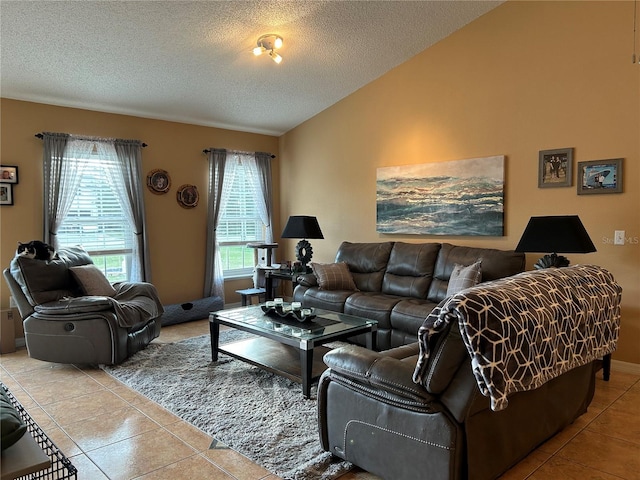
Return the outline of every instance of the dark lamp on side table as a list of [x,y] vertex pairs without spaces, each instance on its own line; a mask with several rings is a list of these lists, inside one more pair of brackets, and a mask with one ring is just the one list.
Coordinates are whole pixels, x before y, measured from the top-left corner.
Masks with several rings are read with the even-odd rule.
[[569,261],[566,257],[558,255],[558,253],[588,253],[597,251],[582,223],[577,215],[569,216],[553,216],[531,217],[515,250],[517,252],[553,252],[540,258],[533,267],[537,269],[552,267],[565,267],[569,265]]
[[280,238],[295,238],[302,239],[296,246],[296,258],[306,270],[308,264],[311,260],[313,252],[310,243],[305,239],[324,239],[324,238],[316,217],[312,216],[290,216]]

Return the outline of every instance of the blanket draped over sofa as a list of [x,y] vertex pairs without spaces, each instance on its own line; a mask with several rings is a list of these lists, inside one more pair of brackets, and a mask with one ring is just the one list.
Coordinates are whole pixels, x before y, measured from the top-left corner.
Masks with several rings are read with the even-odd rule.
[[[593,265],[577,265],[569,267],[529,271],[507,278],[481,284],[463,291],[442,302],[427,318],[418,333],[420,352],[413,377],[415,383],[424,384],[429,356],[438,335],[452,322],[457,321],[464,342],[472,361],[472,369],[481,393],[490,398],[492,410],[497,411],[507,408],[509,395],[516,392],[536,389],[548,381],[570,370],[611,353],[615,350],[619,334],[621,289],[607,270]],[[476,319],[472,324],[467,318]]]
[[113,297],[108,299],[115,311],[120,327],[132,327],[141,323],[145,323],[152,319],[160,316],[163,312],[162,302],[159,297],[156,289],[152,284],[144,282],[130,283],[132,282],[121,282],[114,285],[116,293]]

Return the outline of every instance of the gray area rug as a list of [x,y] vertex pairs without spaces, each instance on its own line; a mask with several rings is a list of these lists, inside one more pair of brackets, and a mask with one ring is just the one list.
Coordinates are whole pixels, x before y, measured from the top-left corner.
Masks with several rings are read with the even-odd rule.
[[[210,339],[208,334],[169,344],[151,344],[118,366],[102,366],[106,372],[201,430],[285,480],[335,479],[349,470],[352,465],[334,457],[321,449],[319,441],[316,401],[317,387],[313,385],[310,400],[303,397],[300,385],[222,354],[214,364],[211,360]],[[220,344],[229,343],[246,335],[242,331],[220,331]]]

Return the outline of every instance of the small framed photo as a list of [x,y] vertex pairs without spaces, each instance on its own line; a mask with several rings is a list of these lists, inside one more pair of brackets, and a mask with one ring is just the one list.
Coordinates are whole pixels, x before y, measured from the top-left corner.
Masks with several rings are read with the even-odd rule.
[[622,158],[613,159],[578,162],[578,176],[577,191],[578,195],[595,194],[622,193],[623,172],[622,169]]
[[168,192],[170,188],[171,184],[171,180],[169,175],[167,171],[160,169],[156,169],[149,172],[147,176],[147,186],[152,193],[157,194],[164,194]]
[[19,183],[18,171],[18,167],[16,166],[0,165],[0,183],[6,183],[15,184]]
[[538,188],[569,187],[572,185],[573,154],[573,148],[563,148],[565,149],[545,150],[539,151],[539,163]]
[[14,205],[13,196],[13,185],[9,184],[0,184],[0,205]]
[[189,184],[185,184],[180,186],[177,192],[177,200],[180,206],[184,208],[193,208],[197,206],[199,201],[199,193],[197,187],[194,185]]

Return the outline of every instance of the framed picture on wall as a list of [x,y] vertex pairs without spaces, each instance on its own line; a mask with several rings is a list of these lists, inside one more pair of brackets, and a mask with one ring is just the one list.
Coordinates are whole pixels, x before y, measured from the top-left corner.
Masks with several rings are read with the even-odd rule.
[[578,176],[577,191],[578,195],[595,194],[622,193],[623,172],[622,169],[622,158],[613,159],[578,162]]
[[0,184],[0,205],[13,205],[13,184]]
[[418,164],[381,167],[376,170],[376,232],[386,234],[400,234],[466,236],[504,236],[504,173],[505,155]]
[[572,185],[573,153],[573,148],[563,148],[565,149],[545,150],[539,151],[539,163],[538,188],[568,187]]
[[4,183],[15,184],[19,183],[18,172],[18,166],[0,165],[0,183]]

